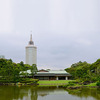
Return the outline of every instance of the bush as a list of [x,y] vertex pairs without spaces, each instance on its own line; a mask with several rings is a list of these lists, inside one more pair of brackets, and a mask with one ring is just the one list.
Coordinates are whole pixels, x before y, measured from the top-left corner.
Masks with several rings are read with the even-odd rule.
[[95,84],[98,86],[100,86],[100,81],[99,81]]
[[67,83],[69,84],[62,86],[64,87],[75,86],[75,82],[74,81],[70,81],[70,82]]
[[38,79],[25,78],[23,79],[22,80],[21,78],[20,83],[37,83],[38,81]]
[[69,86],[75,86],[75,82],[70,81],[69,83],[68,81]]
[[0,78],[0,83],[13,83],[13,80],[7,80],[2,78],[1,80]]

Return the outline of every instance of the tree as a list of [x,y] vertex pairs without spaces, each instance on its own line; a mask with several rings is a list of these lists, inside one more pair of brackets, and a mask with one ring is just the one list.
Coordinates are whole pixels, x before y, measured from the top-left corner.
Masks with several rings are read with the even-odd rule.
[[[0,82],[17,82],[21,79],[20,74],[21,71],[24,71],[31,70],[33,77],[37,72],[37,68],[36,64],[34,64],[31,66],[27,64],[25,64],[21,61],[22,62],[15,64],[17,63],[15,63],[10,59],[0,59]],[[28,75],[28,73],[25,73],[26,78]]]
[[34,76],[37,72],[38,71],[37,66],[36,64],[33,64],[31,68],[31,70],[33,78],[34,78]]
[[20,70],[19,69],[15,63],[13,63],[11,59],[9,60],[4,59],[0,59],[0,76],[2,76],[2,79],[6,81],[7,82],[16,82],[19,78],[19,74]]
[[84,79],[82,80],[89,78],[88,74],[89,70],[88,72],[90,66],[91,65],[86,62],[87,61],[83,62],[79,61],[78,63],[72,64],[70,68],[69,68],[64,69],[71,74],[73,79]]

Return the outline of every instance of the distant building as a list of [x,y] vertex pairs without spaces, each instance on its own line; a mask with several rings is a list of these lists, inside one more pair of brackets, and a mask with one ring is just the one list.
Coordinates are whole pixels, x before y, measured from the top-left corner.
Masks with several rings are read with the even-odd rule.
[[[64,70],[51,70],[47,71],[49,70],[45,70],[41,69],[43,70],[39,70],[34,76],[35,79],[44,80],[69,80],[71,76],[71,75]],[[31,70],[26,70],[28,71],[21,71],[20,74],[23,72],[23,73],[27,73],[28,77],[31,77],[29,78],[33,77],[31,74]]]
[[37,48],[38,47],[34,46],[34,42],[32,40],[32,36],[31,34],[30,39],[28,46],[26,46],[26,64],[33,65],[31,64],[36,64],[37,66]]
[[5,59],[5,56],[4,55],[0,55],[0,59],[3,59],[1,58]]
[[37,75],[36,73],[34,77],[37,79],[42,80],[67,80],[72,76],[64,70],[42,70],[44,69],[40,70],[37,72]]

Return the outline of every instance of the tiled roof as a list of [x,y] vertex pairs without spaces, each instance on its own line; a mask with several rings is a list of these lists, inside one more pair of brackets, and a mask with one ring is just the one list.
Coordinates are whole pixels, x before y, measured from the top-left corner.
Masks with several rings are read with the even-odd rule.
[[47,72],[36,72],[38,73],[34,76],[60,76],[58,75],[63,76],[70,76],[70,74],[63,70],[51,70]]
[[[71,75],[64,70],[51,70],[47,72],[36,72],[38,73],[34,76],[53,76],[60,75],[61,77],[61,75],[65,76],[69,76]],[[22,72],[25,73],[31,74],[31,70],[29,70],[20,72],[21,74]]]
[[67,72],[63,70],[51,70],[47,72],[36,72],[39,73],[51,73],[60,74],[58,73],[62,74],[66,74]]

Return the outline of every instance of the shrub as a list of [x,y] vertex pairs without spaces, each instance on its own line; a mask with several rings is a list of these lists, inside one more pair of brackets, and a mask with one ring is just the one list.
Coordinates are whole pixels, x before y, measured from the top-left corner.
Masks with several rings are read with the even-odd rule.
[[13,80],[12,80],[0,79],[0,83],[13,83]]
[[70,85],[68,86],[75,86],[75,82],[70,81],[68,84]]
[[20,82],[23,83],[37,83],[38,81],[38,79],[34,79],[24,78],[26,79],[21,79]]
[[100,86],[100,81],[99,81],[95,84],[98,86]]
[[71,81],[69,82],[67,82],[69,83],[63,86],[64,87],[75,86],[75,81]]

